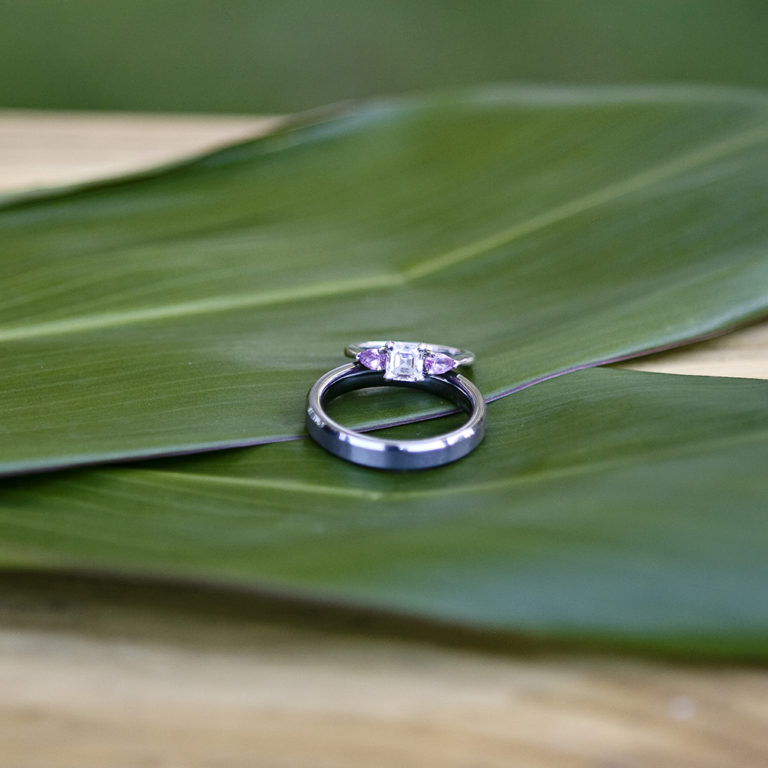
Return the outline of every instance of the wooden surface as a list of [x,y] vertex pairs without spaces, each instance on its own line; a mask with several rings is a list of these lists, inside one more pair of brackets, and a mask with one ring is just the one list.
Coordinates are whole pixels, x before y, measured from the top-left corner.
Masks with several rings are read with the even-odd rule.
[[768,379],[768,322],[764,321],[712,340],[675,351],[647,357],[627,363],[624,367],[658,372],[693,375],[723,376]]
[[17,110],[0,111],[0,193],[88,181],[152,167],[268,131],[277,122],[275,118],[239,116],[197,116],[193,119],[184,116],[105,113],[52,113]]
[[[258,768],[397,766],[484,768],[515,766],[537,768],[709,768],[757,768],[768,765],[768,670],[683,666],[644,660],[567,655],[529,656],[454,649],[427,638],[394,638],[339,620],[288,618],[257,602],[226,610],[213,598],[183,597],[169,588],[98,583],[85,579],[8,574],[0,575],[0,767],[5,768],[175,767]],[[148,117],[129,115],[54,115],[0,112],[0,191],[83,181],[172,160],[267,128],[270,122],[250,117]],[[768,323],[686,350],[635,362],[631,367],[679,373],[768,377]]]
[[768,673],[753,670],[679,667],[649,661],[579,656],[510,656],[453,649],[431,641],[379,636],[343,618],[317,614],[302,624],[298,613],[283,613],[263,601],[235,600],[222,608],[215,597],[151,586],[107,586],[85,579],[48,579],[20,574],[5,577],[0,606],[0,763],[6,768],[149,766],[153,768],[343,767],[496,768],[515,766],[574,768],[753,768],[768,765]]

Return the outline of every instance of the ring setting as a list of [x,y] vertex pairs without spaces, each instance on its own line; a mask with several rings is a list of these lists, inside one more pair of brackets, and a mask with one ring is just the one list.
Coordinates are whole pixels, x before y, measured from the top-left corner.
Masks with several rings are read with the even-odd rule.
[[[306,420],[308,434],[321,446],[335,455],[352,462],[376,468],[406,470],[433,467],[455,461],[473,450],[484,439],[485,405],[482,395],[472,382],[456,371],[459,366],[471,366],[476,358],[471,352],[459,348],[416,342],[392,341],[366,341],[348,345],[344,352],[356,362],[339,366],[320,377],[308,394]],[[349,391],[380,386],[412,387],[429,391],[449,401],[469,416],[464,426],[433,438],[401,440],[381,438],[344,427],[326,413],[325,407],[328,402]]]
[[367,346],[379,342],[365,342],[360,345],[351,345],[348,350],[359,346],[361,351],[348,353],[355,357],[359,363],[371,370],[384,372],[384,379],[391,381],[404,381],[411,382],[424,381],[425,375],[441,375],[454,369],[461,364],[448,353],[449,350],[461,352],[452,348],[440,347],[434,350],[433,345],[415,342],[402,342],[388,341],[378,346]]

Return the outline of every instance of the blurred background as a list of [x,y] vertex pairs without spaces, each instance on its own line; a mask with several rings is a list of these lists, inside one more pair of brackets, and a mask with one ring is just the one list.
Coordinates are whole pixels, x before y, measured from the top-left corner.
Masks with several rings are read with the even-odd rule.
[[763,0],[323,0],[122,0],[0,0],[0,108],[215,112],[273,114],[306,109],[334,101],[383,94],[493,81],[580,82],[700,82],[757,87],[768,85],[768,3]]

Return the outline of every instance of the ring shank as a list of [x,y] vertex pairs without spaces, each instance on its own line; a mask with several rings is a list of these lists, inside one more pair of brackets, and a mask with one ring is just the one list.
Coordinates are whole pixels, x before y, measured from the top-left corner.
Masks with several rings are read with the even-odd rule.
[[[307,428],[312,438],[328,451],[349,461],[367,466],[385,469],[420,469],[437,466],[455,461],[469,453],[480,443],[484,436],[485,405],[479,390],[466,378],[457,374],[425,377],[423,381],[413,382],[385,380],[381,372],[372,371],[350,362],[321,376],[309,392],[307,406]],[[468,420],[462,427],[437,437],[414,440],[396,440],[379,438],[346,428],[331,418],[325,411],[325,404],[348,391],[378,386],[395,386],[415,388],[429,391],[447,400],[468,414]]]

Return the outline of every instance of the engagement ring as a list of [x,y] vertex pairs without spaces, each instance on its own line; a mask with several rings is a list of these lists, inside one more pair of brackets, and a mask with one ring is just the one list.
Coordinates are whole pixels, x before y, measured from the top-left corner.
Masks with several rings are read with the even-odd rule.
[[[336,368],[321,376],[308,394],[306,423],[310,436],[326,450],[351,462],[383,469],[423,469],[455,461],[472,451],[484,437],[485,405],[481,393],[467,378],[455,372],[456,367],[472,365],[475,356],[469,351],[453,347],[414,342],[380,341],[367,341],[347,346],[345,353],[357,361]],[[413,387],[429,391],[447,400],[468,414],[468,420],[462,427],[436,437],[411,440],[383,439],[346,428],[327,415],[325,408],[328,402],[350,390],[383,386]]]

